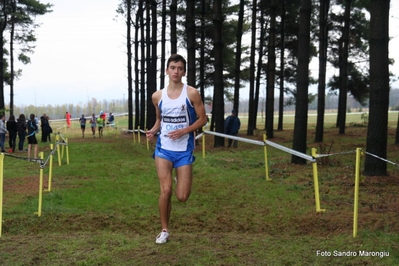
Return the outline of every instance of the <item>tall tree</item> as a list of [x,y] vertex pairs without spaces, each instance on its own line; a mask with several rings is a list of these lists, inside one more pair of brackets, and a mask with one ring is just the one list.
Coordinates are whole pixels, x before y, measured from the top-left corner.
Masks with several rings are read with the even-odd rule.
[[284,100],[284,80],[285,58],[285,31],[286,9],[286,0],[283,0],[282,3],[281,13],[280,38],[280,60],[279,87],[279,105],[278,126],[278,130],[283,130],[283,122]]
[[1,33],[0,40],[0,113],[4,114],[5,109],[4,88],[5,76],[5,72],[7,64],[5,59],[4,56],[5,55],[4,50],[5,39],[4,38],[4,33],[7,27],[7,25],[9,18],[9,7],[6,0],[2,0],[1,5],[2,10],[1,11],[0,29]]
[[[197,87],[201,89],[204,88],[213,88],[214,84],[214,50],[212,45],[214,38],[214,26],[212,18],[213,11],[209,4],[209,0],[201,0],[201,4],[196,7],[196,18],[201,15],[200,23],[196,24],[196,40],[198,40],[199,54],[196,64],[198,74],[197,79]],[[223,67],[224,93],[225,101],[233,101],[233,95],[230,90],[235,84],[234,74],[235,68],[235,50],[237,39],[237,26],[238,24],[234,18],[239,11],[239,5],[231,5],[229,0],[222,0],[222,14],[230,19],[223,22],[223,40],[224,44],[223,51]],[[178,31],[178,35],[181,39],[181,43],[179,42],[182,47],[188,48],[186,45],[188,44],[186,27],[184,23],[179,23]],[[177,13],[179,17],[185,16],[187,12],[187,6],[180,5]],[[240,80],[248,80],[248,71],[245,69],[240,72]],[[245,55],[246,45],[240,47],[245,52],[241,57],[241,65],[249,58]],[[243,29],[247,32],[248,24],[244,23]],[[212,97],[208,95],[207,97],[212,100]],[[179,19],[179,21],[185,21],[185,19]]]
[[346,112],[348,87],[347,89],[348,81],[348,61],[349,39],[349,35],[351,3],[352,0],[345,0],[344,26],[342,31],[342,35],[340,39],[339,46],[339,73],[340,71],[339,80],[339,86],[340,84],[339,93],[339,99],[337,121],[337,125],[339,128],[339,134],[345,134]]
[[253,115],[253,119],[254,129],[258,128],[257,127],[257,114],[259,106],[260,93],[261,81],[262,73],[264,73],[263,60],[263,55],[265,54],[264,49],[267,29],[265,16],[266,10],[266,6],[265,1],[260,1],[260,26],[259,24],[260,30],[259,42],[258,53],[258,59],[256,72],[255,79],[256,77],[255,86],[255,90],[254,105],[253,109],[255,110],[252,115]]
[[[139,0],[138,5],[138,9],[136,13],[135,24],[135,37],[134,41],[135,47],[135,58],[134,56],[135,64],[135,118],[134,129],[138,129],[138,128],[141,124],[140,125],[141,112],[140,104],[141,96],[141,87],[139,81],[140,81],[140,77],[142,77],[140,70],[139,52],[141,51],[140,46],[141,41],[140,43],[139,35],[140,31],[143,32],[143,26],[141,25],[143,22],[143,0]],[[131,0],[126,0],[129,1]]]
[[166,24],[166,18],[167,14],[166,5],[166,0],[162,0],[162,14],[161,41],[161,50],[160,69],[160,89],[163,89],[165,85],[165,72],[166,66],[165,61],[166,61],[165,57],[166,51],[166,29],[167,31]]
[[170,36],[171,50],[171,54],[176,54],[177,52],[177,29],[176,31],[177,23],[177,0],[171,0],[170,11]]
[[[34,21],[34,17],[45,14],[52,11],[51,8],[52,4],[44,4],[36,0],[26,1],[22,1],[10,0],[12,1],[2,0],[0,4],[1,11],[0,16],[0,29],[1,33],[0,44],[1,47],[0,52],[0,110],[5,111],[4,85],[6,82],[11,84],[11,93],[10,98],[11,108],[13,108],[14,86],[14,79],[16,76],[13,68],[11,74],[6,73],[8,65],[5,50],[5,39],[6,41],[5,33],[8,29],[10,30],[11,58],[12,62],[10,62],[13,67],[14,61],[14,41],[16,41],[22,46],[21,52],[18,56],[18,59],[23,63],[30,63],[30,58],[25,54],[28,52],[33,52],[33,47],[30,43],[37,41],[34,35],[34,29],[39,26]],[[18,31],[14,30],[19,27]]]
[[237,112],[237,116],[239,112],[239,105],[240,85],[241,63],[242,46],[241,48],[242,43],[243,28],[244,20],[244,16],[245,0],[240,0],[239,4],[238,23],[236,37],[237,43],[235,57],[234,80],[235,78],[234,89],[234,97],[233,110],[234,108]]
[[146,127],[151,129],[156,120],[156,113],[155,108],[152,102],[152,95],[157,89],[157,60],[158,62],[157,53],[157,45],[158,41],[157,36],[157,27],[158,23],[157,18],[157,1],[153,0],[150,3],[151,16],[150,18],[151,24],[150,30],[151,28],[151,36],[147,36],[151,39],[150,40],[148,51],[150,52],[149,61],[149,67],[147,83],[148,84],[147,91],[147,117],[146,121],[147,121]]
[[[141,60],[145,61],[147,66],[145,75],[146,87],[145,100],[146,98],[145,109],[141,110],[148,110],[152,104],[152,91],[154,91],[153,85],[153,81],[157,75],[152,72],[152,68],[151,66],[152,62],[151,49],[152,45],[151,26],[152,26],[151,21],[152,0],[148,1],[145,1],[145,33],[145,58]],[[148,111],[145,117],[145,126],[141,129],[148,129],[152,127],[152,124],[148,121],[149,117]]]
[[199,69],[199,87],[202,100],[203,103],[205,103],[205,45],[206,41],[205,36],[206,18],[205,19],[206,9],[206,0],[201,0],[201,13],[200,11],[201,16],[201,20],[200,43],[200,48]]
[[[279,44],[275,46],[283,47],[280,51],[280,58],[285,59],[280,61],[278,72],[278,76],[280,77],[280,88],[279,111],[279,122],[282,126],[283,107],[295,104],[297,91],[298,88],[297,79],[299,69],[298,62],[298,57],[303,51],[298,50],[299,30],[299,12],[297,12],[300,8],[300,2],[296,0],[284,0],[282,8],[284,16],[284,34],[278,34],[281,36],[281,40],[277,40],[284,44],[277,43]],[[316,49],[314,45],[315,41],[311,41],[309,51],[310,52],[309,56],[310,58],[316,55]],[[310,70],[309,72],[309,84],[314,83],[314,79],[310,76]],[[309,103],[311,100],[311,95],[309,95]],[[278,130],[282,130],[281,126]],[[313,35],[310,35],[313,39]]]
[[[213,17],[214,27],[214,68],[214,95],[213,112],[215,116],[216,130],[218,132],[224,132],[224,86],[223,71],[224,67],[223,62],[223,49],[224,45],[223,36],[223,23],[224,19],[222,11],[222,0],[214,0],[213,5],[213,9],[214,13]],[[215,136],[214,147],[224,147],[224,138]]]
[[16,9],[16,0],[12,0],[11,2],[12,8],[11,22],[10,37],[10,83],[9,81],[10,89],[10,115],[13,115],[14,103],[14,79],[15,75],[14,62],[14,41],[15,31]]
[[[132,7],[131,2],[132,1],[128,0],[126,2],[126,24],[127,34],[126,38],[127,44],[126,42],[127,50],[127,72],[128,90],[127,95],[128,93],[128,129],[131,130],[133,129],[133,89],[132,68],[132,48],[131,33],[132,15],[131,17]],[[136,34],[137,32],[137,26],[136,28]]]
[[315,139],[315,142],[323,142],[324,124],[325,103],[326,83],[326,74],[327,58],[328,36],[328,25],[327,21],[328,15],[329,10],[330,0],[320,0],[319,18],[319,68],[318,91],[317,119]]
[[196,62],[195,57],[196,59],[196,37],[195,14],[195,0],[187,0],[186,17],[186,22],[187,44],[187,66],[188,70],[187,77],[187,82],[192,86],[196,86]]
[[[344,0],[337,0],[338,7],[334,6],[331,10],[329,16],[329,30],[332,34],[329,34],[329,47],[328,60],[332,67],[337,68],[339,75],[333,75],[328,84],[331,93],[339,94],[338,112],[337,121],[337,127],[345,124],[339,119],[343,116],[346,121],[347,104],[345,99],[349,93],[363,106],[369,98],[369,65],[365,62],[369,62],[369,31],[370,27],[369,19],[366,15],[367,3],[370,1],[351,1],[350,14],[347,13],[348,2]],[[341,88],[346,87],[346,92],[341,96]],[[346,33],[345,25],[349,25],[349,29]],[[347,33],[349,37],[347,41],[345,41]],[[346,49],[345,44],[349,47],[345,53]]]
[[389,33],[389,14],[390,0],[371,0],[370,9],[370,87],[369,126],[368,124],[366,151],[379,157],[367,155],[365,161],[364,174],[370,176],[380,176],[387,175],[387,163],[380,158],[386,158],[388,123],[389,91],[389,59],[388,55]]
[[276,10],[277,8],[275,0],[270,0],[270,29],[269,36],[268,53],[267,76],[267,89],[266,112],[266,134],[269,139],[274,137],[273,133],[274,121],[274,96],[275,84],[276,62],[276,57],[275,53],[276,43],[276,17],[277,13]]
[[[298,50],[301,51],[298,56],[298,65],[297,88],[294,129],[293,144],[293,149],[306,154],[307,138],[307,127],[308,105],[308,96],[309,74],[310,43],[310,23],[312,3],[311,0],[301,0],[300,14],[299,19],[299,35]],[[291,162],[297,164],[305,164],[306,160],[292,154]]]
[[253,135],[254,133],[255,124],[254,117],[254,113],[256,113],[256,110],[254,108],[254,92],[255,70],[255,60],[256,42],[255,44],[256,39],[256,35],[257,29],[256,31],[257,9],[257,2],[258,1],[254,0],[252,2],[252,15],[251,38],[250,64],[249,97],[249,103],[248,118],[247,135]]
[[144,23],[145,19],[145,14],[144,10],[146,5],[146,1],[143,0],[142,5],[142,16],[140,16],[140,113],[139,126],[141,129],[145,129],[145,121],[146,99],[146,71],[145,73],[146,65],[146,59],[145,61],[146,55],[146,23]]

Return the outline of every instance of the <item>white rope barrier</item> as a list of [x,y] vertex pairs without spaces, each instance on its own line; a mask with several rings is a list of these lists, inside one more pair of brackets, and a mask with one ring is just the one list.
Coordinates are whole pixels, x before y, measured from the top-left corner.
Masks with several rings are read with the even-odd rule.
[[122,131],[131,133],[135,133],[140,132],[144,134],[147,132],[141,129],[139,131],[138,129],[130,130],[126,129],[122,129]]
[[[50,154],[48,156],[44,161],[44,159],[34,158],[30,158],[26,157],[18,156],[8,153],[2,153],[6,156],[13,158],[27,161],[32,162],[39,163],[41,168],[44,168],[48,162],[51,156],[55,153],[57,149],[57,145],[55,145],[56,148],[51,150]],[[57,142],[57,144],[63,145],[63,143]]]
[[60,131],[62,129],[66,127],[66,125],[64,125],[55,129],[57,130],[55,131]]
[[[256,145],[263,146],[267,145],[288,153],[304,159],[311,162],[316,162],[318,158],[321,158],[331,156],[343,155],[357,152],[354,150],[343,152],[327,154],[318,154],[314,157],[294,150],[268,140],[264,141],[261,141],[244,138],[225,134],[207,130],[205,130],[194,138],[197,140],[200,139],[205,133],[211,135],[230,139],[248,143]],[[367,152],[364,152],[369,155],[373,156],[386,162],[394,165],[399,167],[399,164],[390,161]],[[147,132],[141,129],[140,130],[134,129],[136,130],[131,130],[123,129],[124,132],[140,132],[144,134]]]
[[252,144],[263,146],[266,144],[262,141],[258,141],[244,138],[228,135],[216,132],[205,130],[204,133],[217,136],[231,139],[240,141],[245,142]]
[[266,144],[273,147],[281,150],[296,156],[307,160],[311,162],[316,162],[316,159],[312,156],[306,154],[293,150],[281,145],[274,143],[270,141],[266,140]]
[[55,148],[51,150],[50,154],[47,156],[46,161],[45,159],[41,165],[42,168],[44,168],[50,159],[52,155],[54,155],[57,150],[57,145],[55,145]]
[[228,135],[216,132],[205,130],[204,133],[217,136],[231,139],[257,145],[263,146],[268,145],[291,154],[302,158],[307,160],[311,162],[316,162],[316,159],[312,156],[296,151],[286,147],[267,140],[264,142],[265,141],[260,141],[248,139],[245,138]]
[[357,152],[354,150],[352,151],[342,152],[338,153],[324,154],[318,154],[317,153],[316,158],[318,158],[333,156],[340,155],[351,154]]
[[38,163],[42,165],[44,161],[42,159],[36,158],[30,158],[26,157],[18,156],[8,153],[2,153],[6,156],[13,158],[22,160],[32,162]]
[[205,134],[204,133],[200,133],[200,134],[196,136],[196,140],[201,139],[199,138],[203,138],[201,137]]
[[399,166],[399,164],[393,162],[378,156],[368,152],[364,151],[365,153],[366,154],[374,157],[381,160],[396,166]]

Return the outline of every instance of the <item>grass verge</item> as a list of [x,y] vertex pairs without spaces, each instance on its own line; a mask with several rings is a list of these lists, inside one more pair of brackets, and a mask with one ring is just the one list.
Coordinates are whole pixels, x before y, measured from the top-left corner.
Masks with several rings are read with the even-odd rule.
[[[352,237],[353,209],[354,155],[349,154],[333,157],[319,165],[321,207],[327,210],[323,213],[315,213],[312,166],[308,165],[290,165],[290,155],[272,148],[268,149],[271,182],[265,181],[265,169],[262,147],[239,143],[239,149],[213,148],[212,137],[207,137],[206,157],[202,158],[201,149],[197,148],[192,195],[187,203],[179,203],[174,197],[170,228],[171,232],[171,241],[164,245],[155,245],[155,237],[160,232],[157,206],[159,187],[152,156],[153,142],[148,151],[143,138],[140,143],[133,143],[132,135],[107,132],[104,138],[81,138],[78,129],[69,129],[67,133],[69,141],[70,164],[58,166],[56,159],[53,168],[52,191],[43,194],[43,208],[41,218],[34,215],[38,208],[39,165],[6,157],[4,165],[4,177],[3,235],[0,239],[0,265],[338,265],[399,265],[398,182],[397,168],[389,167],[391,175],[387,177],[363,177],[360,189],[359,229],[357,238]],[[331,152],[347,151],[364,146],[364,128],[348,128],[346,136],[335,134],[336,129],[326,130],[326,143],[333,143]],[[277,132],[273,141],[290,148],[292,131]],[[389,160],[398,160],[397,146],[389,145]],[[49,153],[48,144],[40,143],[40,150]],[[309,148],[317,147],[321,144],[309,144]]]

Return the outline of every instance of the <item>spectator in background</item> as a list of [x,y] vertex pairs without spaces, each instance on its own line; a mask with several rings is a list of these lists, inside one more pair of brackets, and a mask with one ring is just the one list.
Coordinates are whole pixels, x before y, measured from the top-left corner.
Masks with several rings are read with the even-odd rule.
[[99,137],[100,139],[103,135],[103,128],[105,125],[105,120],[103,119],[103,115],[102,117],[100,112],[100,116],[97,119],[97,124],[99,135]]
[[113,124],[114,122],[114,114],[113,116],[112,112],[110,112],[109,117],[107,123],[108,124]]
[[86,125],[86,117],[85,119],[84,114],[82,114],[81,118],[79,120],[80,125],[82,133],[82,137],[84,138],[85,129]]
[[5,136],[7,132],[5,121],[5,117],[4,115],[0,115],[0,146],[1,152],[5,152],[5,146],[4,148],[5,142]]
[[30,115],[30,119],[27,124],[28,133],[27,138],[28,136],[28,158],[30,158],[32,148],[32,144],[34,148],[34,156],[35,160],[37,157],[38,147],[38,143],[35,135],[38,129],[38,127],[36,123],[35,116],[36,115],[32,114]]
[[[227,117],[224,123],[224,128],[225,134],[227,134],[233,136],[237,136],[241,125],[240,120],[237,116],[237,114],[236,110],[233,109],[231,115]],[[233,141],[233,147],[236,148],[237,148],[237,141],[229,138],[228,141],[228,147],[230,147]]]
[[50,120],[49,116],[46,115],[46,119],[48,124],[48,131],[47,138],[48,136],[48,141],[51,142],[51,133],[53,133],[53,132],[52,128],[50,124]]
[[42,134],[41,141],[43,142],[47,142],[48,137],[50,137],[50,126],[48,121],[47,116],[46,114],[42,114],[44,115],[40,117],[41,124],[40,126],[42,130]]
[[106,113],[102,111],[100,111],[100,116],[104,121],[105,123],[106,117]]
[[71,125],[71,116],[69,112],[67,110],[66,114],[66,118],[67,126],[69,129]]
[[94,113],[93,113],[90,121],[92,133],[93,138],[95,138],[96,125],[97,123],[96,118]]
[[18,119],[17,120],[17,130],[19,139],[18,150],[19,152],[23,152],[23,148],[26,135],[26,131],[27,127],[26,119],[24,114],[20,114]]
[[9,133],[9,142],[10,152],[15,152],[16,140],[17,132],[17,128],[18,126],[16,120],[15,122],[15,117],[14,115],[10,115],[9,119],[6,124],[6,128]]

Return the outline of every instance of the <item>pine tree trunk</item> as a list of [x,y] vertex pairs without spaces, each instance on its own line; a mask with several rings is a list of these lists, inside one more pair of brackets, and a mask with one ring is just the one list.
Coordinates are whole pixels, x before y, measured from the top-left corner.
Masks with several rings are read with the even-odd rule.
[[201,96],[203,102],[205,105],[205,87],[204,83],[205,77],[205,21],[206,5],[205,0],[201,0],[201,16],[202,14],[201,21],[201,37],[200,44],[201,42],[200,53],[200,60],[199,80],[200,84],[199,84]]
[[[389,99],[389,58],[388,54],[389,34],[389,14],[390,0],[371,0],[370,11],[370,88],[369,120],[367,138],[366,151],[381,158],[386,159],[387,151],[388,117]],[[364,175],[371,176],[383,176],[387,175],[387,166],[386,162],[373,156],[367,155],[365,159]]]
[[[213,112],[215,116],[216,132],[223,133],[224,131],[224,90],[223,67],[223,45],[224,47],[223,38],[223,23],[222,4],[222,0],[214,0],[213,11],[214,9],[214,14],[213,18],[214,24],[214,56],[215,60],[214,65],[215,70],[214,75],[214,97]],[[224,138],[215,136],[214,147],[224,147]]]
[[132,1],[128,0],[126,1],[127,7],[126,5],[127,11],[127,16],[126,20],[127,34],[126,38],[127,44],[127,63],[128,95],[128,129],[131,130],[133,129],[133,99],[132,68],[132,51],[131,30],[131,14],[132,10],[131,6],[131,2]]
[[243,27],[245,2],[244,0],[240,0],[238,19],[238,23],[236,36],[237,44],[235,56],[235,62],[234,77],[235,81],[234,90],[234,98],[233,109],[237,110],[237,116],[239,112],[239,106],[240,84],[241,62],[242,46],[241,48],[242,42]]
[[166,7],[166,0],[162,0],[162,18],[161,37],[161,50],[160,69],[160,89],[163,89],[165,85],[165,76],[166,62],[165,64],[166,58],[166,23],[167,17],[166,19],[167,14]]
[[[13,115],[14,103],[14,80],[15,76],[14,67],[14,42],[15,24],[15,20],[14,22],[15,17],[13,14],[11,17],[10,43],[10,52],[9,50],[10,56],[10,83],[9,81],[10,89],[10,103],[9,107],[10,111],[10,115]],[[15,0],[13,0],[12,3],[13,13],[16,14],[16,4]]]
[[196,37],[195,14],[195,0],[187,0],[186,17],[186,22],[187,44],[187,83],[192,86],[196,87]]
[[139,7],[136,15],[135,36],[134,44],[135,50],[135,59],[134,57],[135,63],[135,120],[134,129],[138,129],[140,125],[140,113],[141,115],[140,109],[141,111],[140,104],[140,84],[139,82],[140,78],[139,63],[140,65],[139,56],[139,32],[143,29],[141,25],[143,21],[143,11],[142,7],[143,3],[143,0],[139,0]]
[[254,92],[255,70],[255,60],[256,42],[255,44],[256,38],[256,25],[257,15],[256,17],[257,11],[257,1],[253,0],[252,5],[252,20],[251,39],[250,64],[249,95],[249,99],[248,118],[247,135],[254,135],[254,127],[255,129],[253,114],[255,112],[254,107]]
[[[146,64],[145,57],[146,59],[145,52],[145,31],[144,14],[144,10],[140,19],[140,50],[141,54],[140,59],[140,114],[139,125],[141,129],[145,128],[144,124],[145,120],[146,94],[145,74]],[[144,7],[144,0],[142,4]]]
[[265,8],[264,3],[265,2],[261,1],[260,6],[260,35],[259,39],[258,56],[257,69],[256,74],[255,91],[254,104],[253,121],[254,129],[257,129],[257,117],[259,105],[261,79],[263,71],[264,70],[262,66],[263,65],[263,61],[264,47],[265,37],[267,29],[265,21]]
[[[310,25],[311,9],[312,5],[311,0],[301,0],[299,27],[298,51],[300,51],[298,58],[298,66],[297,89],[295,113],[293,144],[293,149],[299,152],[306,153],[307,143],[307,127],[308,105],[308,96],[309,74],[309,65],[310,43]],[[305,164],[306,160],[292,154],[291,162],[297,164]]]
[[170,10],[170,36],[171,50],[171,54],[176,54],[177,52],[177,29],[176,31],[177,23],[177,0],[173,0],[171,1]]
[[339,93],[338,114],[337,118],[338,120],[339,134],[345,134],[346,115],[347,109],[347,104],[348,82],[348,60],[349,38],[350,17],[351,3],[352,0],[346,0],[344,19],[344,24],[341,41],[341,44],[339,48],[340,52],[340,60],[339,65],[340,69],[339,79],[340,83]]
[[268,139],[274,137],[273,131],[274,123],[274,101],[275,79],[276,57],[275,53],[276,31],[276,4],[275,0],[271,0],[270,15],[270,30],[269,34],[268,55],[268,60],[267,83],[267,92],[266,115],[266,134]]
[[147,118],[146,129],[152,128],[155,123],[156,119],[156,114],[155,107],[152,102],[152,95],[157,89],[157,79],[152,77],[157,77],[157,63],[158,59],[157,52],[157,41],[158,43],[157,34],[157,27],[158,23],[157,18],[157,3],[155,0],[151,0],[149,6],[151,11],[151,15],[148,20],[150,26],[151,36],[148,49],[149,54],[148,61],[148,71],[147,86],[148,84],[147,91]]
[[5,29],[6,29],[8,19],[7,16],[6,8],[7,2],[6,0],[3,0],[2,8],[4,8],[0,11],[2,12],[2,18],[0,21],[1,23],[0,28],[1,32],[0,41],[0,114],[4,114],[5,110],[4,91],[5,76],[4,75],[5,70],[4,53],[4,37],[3,39]]
[[315,142],[322,142],[324,133],[324,125],[325,103],[326,79],[327,50],[328,44],[328,26],[327,22],[328,14],[329,10],[330,0],[320,0],[320,15],[319,26],[320,30],[319,37],[319,70],[318,93],[317,116],[317,120],[315,138]]
[[282,4],[281,18],[280,39],[280,74],[279,79],[280,77],[279,98],[279,104],[278,125],[278,130],[283,130],[283,126],[284,106],[284,66],[285,62],[284,58],[285,52],[285,21],[286,13],[285,4],[285,0],[284,0]]

